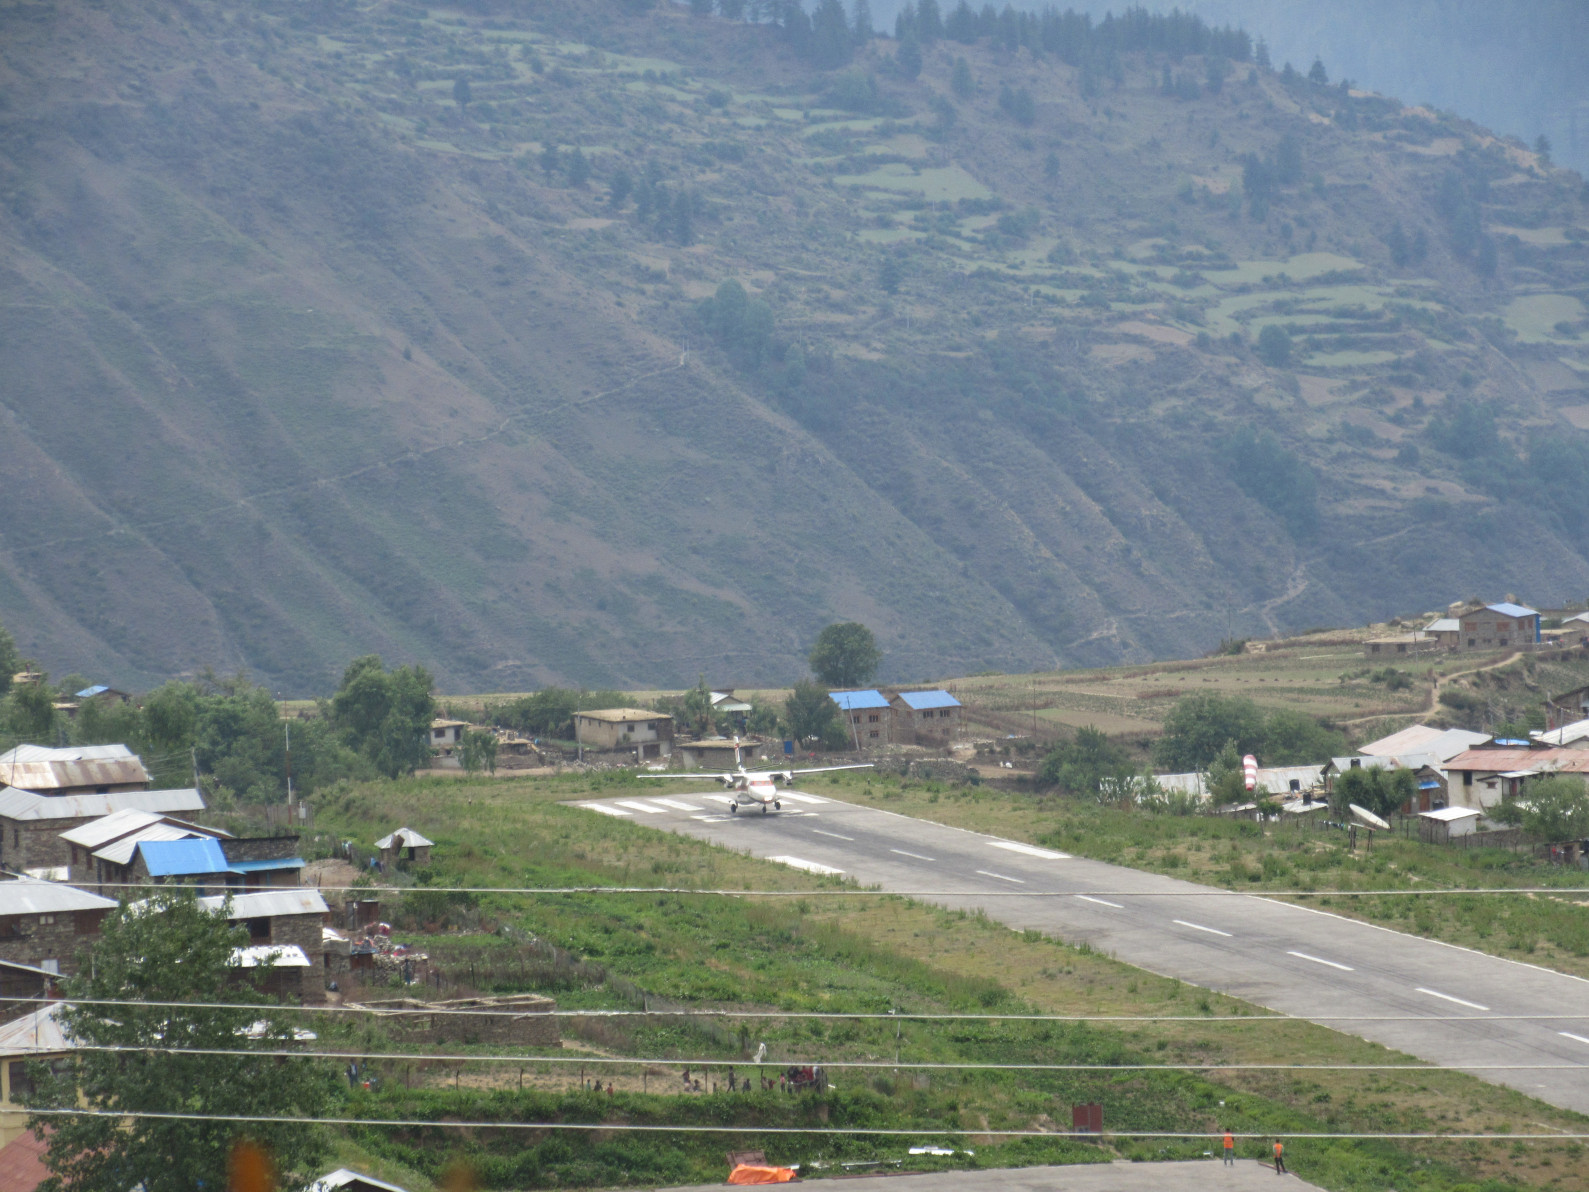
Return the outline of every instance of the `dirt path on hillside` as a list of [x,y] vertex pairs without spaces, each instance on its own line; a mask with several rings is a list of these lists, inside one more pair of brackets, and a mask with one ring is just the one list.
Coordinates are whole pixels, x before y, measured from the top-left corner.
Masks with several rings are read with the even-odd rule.
[[1428,700],[1424,707],[1411,712],[1393,711],[1379,713],[1337,722],[1343,725],[1359,724],[1392,716],[1409,715],[1417,717],[1427,717],[1437,712],[1441,683],[1450,681],[1471,675],[1504,667],[1514,662],[1522,656],[1522,651],[1515,651],[1496,661],[1445,676],[1434,676]]

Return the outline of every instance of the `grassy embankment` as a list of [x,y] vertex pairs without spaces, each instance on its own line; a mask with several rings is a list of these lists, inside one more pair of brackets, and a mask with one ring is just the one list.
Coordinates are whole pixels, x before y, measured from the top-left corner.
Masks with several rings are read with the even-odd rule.
[[[920,1139],[957,1140],[942,1131],[973,1130],[977,1165],[1201,1155],[1206,1142],[1120,1139],[1095,1148],[1062,1136],[1002,1142],[980,1131],[1063,1129],[1069,1104],[1100,1100],[1112,1130],[1321,1131],[1582,1129],[1582,1119],[1460,1074],[1430,1070],[1377,1046],[1304,1023],[1247,1021],[1254,1008],[1135,970],[1088,950],[894,898],[745,900],[672,893],[668,895],[431,898],[432,930],[401,937],[495,970],[492,989],[546,985],[545,976],[517,978],[526,931],[604,968],[567,971],[550,989],[566,1007],[626,1006],[619,977],[660,996],[702,1006],[801,1010],[1142,1015],[1189,1015],[1193,1021],[1116,1024],[759,1021],[738,1038],[693,1029],[687,1022],[571,1022],[565,1044],[571,1055],[643,1057],[670,1062],[603,1070],[618,1088],[612,1097],[578,1091],[578,1065],[390,1062],[382,1091],[354,1096],[353,1110],[375,1116],[517,1121],[692,1122],[744,1126],[734,1135],[549,1134],[356,1131],[353,1138],[364,1151],[434,1176],[460,1155],[494,1188],[721,1179],[721,1154],[735,1144],[763,1145],[779,1161],[811,1162],[902,1157],[906,1140],[811,1134],[757,1137],[756,1127],[887,1126],[920,1130]],[[565,777],[498,782],[414,781],[358,787],[322,801],[318,826],[328,840],[409,822],[438,841],[435,880],[468,885],[624,884],[818,891],[835,882],[560,805],[560,800],[621,789],[622,778]],[[1289,1149],[1301,1174],[1331,1189],[1460,1188],[1498,1177],[1578,1188],[1576,1144],[1297,1142]],[[672,1095],[683,1059],[717,1061],[708,1079],[720,1080],[762,1041],[772,1063],[857,1061],[873,1067],[834,1070],[836,1091],[794,1099],[775,1093]],[[1406,1063],[1405,1072],[895,1071],[896,1048],[901,1061],[1089,1064]],[[1006,796],[956,799],[874,783],[872,796],[896,808],[920,795],[925,810],[989,809]],[[867,798],[862,782],[834,792]]]

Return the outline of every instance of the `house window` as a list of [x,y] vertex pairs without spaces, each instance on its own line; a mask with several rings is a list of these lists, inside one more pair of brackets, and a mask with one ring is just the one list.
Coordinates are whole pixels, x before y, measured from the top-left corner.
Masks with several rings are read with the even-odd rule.
[[852,719],[855,724],[861,724],[861,717],[859,714],[855,714]]
[[948,718],[952,716],[952,710],[947,708],[942,710],[938,713],[941,718]]
[[869,733],[869,738],[876,739],[880,735],[878,730],[871,730]]
[[56,922],[56,918],[54,914],[42,914],[38,916],[38,924],[41,926],[52,925]]
[[1473,775],[1471,771],[1464,771],[1462,774],[1464,787],[1471,787],[1473,783]]
[[1503,647],[1508,645],[1508,637],[1502,637],[1498,639],[1498,644]]
[[874,713],[868,715],[868,723],[875,723],[879,722],[880,718],[879,714]]
[[1474,647],[1476,643],[1476,639],[1470,636],[1467,640],[1467,645],[1470,649]]

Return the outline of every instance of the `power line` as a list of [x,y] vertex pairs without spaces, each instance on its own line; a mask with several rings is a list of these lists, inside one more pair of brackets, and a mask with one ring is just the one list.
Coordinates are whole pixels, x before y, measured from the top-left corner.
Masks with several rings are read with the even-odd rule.
[[[741,1020],[789,1019],[793,1020],[1090,1023],[1135,1023],[1184,1022],[1212,1025],[1276,1022],[1309,1025],[1343,1022],[1449,1022],[1472,1023],[1520,1021],[1589,1021],[1589,1009],[1577,1014],[1499,1014],[1465,1015],[1419,1014],[1366,1015],[1311,1015],[1306,1018],[1279,1014],[1227,1015],[1087,1015],[849,1011],[743,1010],[720,1008],[569,1009],[553,1010],[446,1008],[421,1004],[400,1009],[359,1005],[312,1005],[235,1002],[192,1002],[127,999],[89,999],[72,997],[59,1002],[64,1005],[196,1010],[202,1009],[323,1014],[368,1014],[392,1018],[428,1016],[595,1018],[661,1017],[668,1018],[711,1018]],[[0,996],[0,1003],[37,1003],[42,1000],[37,996]]]
[[[739,1134],[772,1135],[916,1137],[921,1136],[989,1136],[1011,1138],[1075,1139],[1079,1138],[1202,1139],[1217,1137],[1224,1131],[1139,1131],[1107,1130],[1093,1134],[1032,1130],[1006,1130],[977,1127],[922,1126],[913,1128],[760,1126],[754,1125],[675,1125],[616,1122],[582,1123],[558,1122],[474,1121],[344,1117],[307,1117],[231,1114],[202,1114],[72,1108],[34,1109],[26,1111],[35,1117],[87,1117],[253,1124],[362,1126],[367,1127],[542,1131]],[[1245,1139],[1447,1141],[1558,1141],[1589,1140],[1589,1132],[1518,1133],[1317,1132],[1266,1130],[1252,1133],[1231,1133]]]

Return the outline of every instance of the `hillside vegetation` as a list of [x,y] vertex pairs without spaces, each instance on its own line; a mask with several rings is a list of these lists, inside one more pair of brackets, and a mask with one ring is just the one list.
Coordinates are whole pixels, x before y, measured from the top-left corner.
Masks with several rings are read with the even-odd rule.
[[1540,603],[1589,591],[1589,189],[1526,148],[1451,117],[1254,63],[1246,36],[1185,21],[954,20],[867,42],[774,4],[782,28],[615,0],[427,7],[397,2],[23,3],[0,6],[0,333],[9,351],[0,396],[0,613],[26,652],[125,686],[203,667],[246,668],[282,694],[328,689],[349,659],[369,652],[426,665],[453,690],[524,690],[551,681],[683,687],[704,670],[748,685],[789,681],[816,629],[836,615],[876,627],[888,658],[883,677],[1126,662],[1205,651],[1223,637],[1360,621],[1502,584]]

